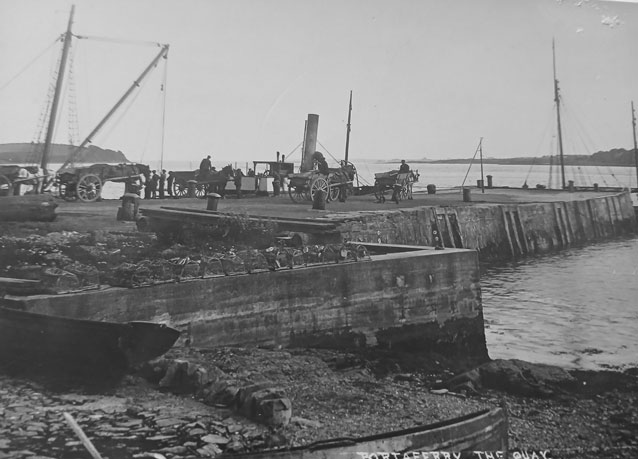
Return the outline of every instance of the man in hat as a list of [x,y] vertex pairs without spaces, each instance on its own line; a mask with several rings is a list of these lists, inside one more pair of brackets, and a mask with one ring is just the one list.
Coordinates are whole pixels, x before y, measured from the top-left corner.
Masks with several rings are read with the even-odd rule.
[[401,164],[399,169],[399,173],[406,173],[410,172],[410,167],[406,162],[405,160],[401,160]]

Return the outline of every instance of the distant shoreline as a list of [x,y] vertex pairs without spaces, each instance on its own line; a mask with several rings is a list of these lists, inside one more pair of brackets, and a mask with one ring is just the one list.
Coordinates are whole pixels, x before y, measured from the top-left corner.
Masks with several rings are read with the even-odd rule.
[[[630,167],[636,167],[636,158],[633,150],[617,149],[604,152],[598,152],[591,155],[564,155],[563,159],[566,166]],[[524,157],[506,158],[483,158],[483,164],[514,165],[559,165],[559,157],[544,156],[539,158]],[[465,158],[461,159],[445,159],[439,160],[417,159],[404,159],[409,164],[468,164],[473,161],[479,162],[478,158]],[[377,161],[381,164],[400,164],[401,159],[392,159],[388,160]]]

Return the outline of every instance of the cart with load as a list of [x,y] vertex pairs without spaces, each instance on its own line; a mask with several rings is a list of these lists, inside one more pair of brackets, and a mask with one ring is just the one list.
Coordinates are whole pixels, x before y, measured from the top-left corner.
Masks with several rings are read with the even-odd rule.
[[392,191],[391,200],[397,203],[401,200],[406,199],[410,200],[413,199],[413,193],[412,191],[413,183],[418,181],[419,176],[418,171],[400,172],[397,169],[392,171],[375,174],[374,192],[378,202],[386,202],[385,195],[387,191]]
[[352,163],[342,160],[340,168],[329,168],[329,173],[325,175],[316,170],[293,174],[288,176],[289,185],[288,186],[289,195],[294,202],[313,201],[317,192],[322,191],[327,201],[332,201],[340,198],[344,200],[346,196],[341,196],[341,193],[348,193],[352,191],[353,186],[353,182],[357,172],[355,167]]
[[113,165],[109,164],[95,164],[87,166],[73,167],[64,168],[57,172],[57,181],[59,196],[66,200],[74,200],[78,199],[85,202],[93,202],[98,200],[101,196],[102,190],[105,182],[109,182],[127,183],[130,187],[136,182],[141,185],[140,176],[147,175],[150,171],[147,165],[135,163]]
[[233,178],[234,174],[232,165],[227,165],[220,171],[200,172],[199,170],[183,171],[171,171],[170,175],[174,178],[172,185],[172,190],[173,196],[179,198],[188,196],[188,190],[189,182],[195,182],[195,196],[198,198],[204,198],[210,192],[215,192],[224,195],[227,182]]

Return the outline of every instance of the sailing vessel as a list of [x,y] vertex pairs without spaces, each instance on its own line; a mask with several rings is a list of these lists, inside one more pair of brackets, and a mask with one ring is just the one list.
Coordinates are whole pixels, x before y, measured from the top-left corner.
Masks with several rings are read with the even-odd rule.
[[[55,129],[61,106],[61,98],[65,81],[70,52],[74,35],[72,30],[75,8],[73,4],[70,14],[66,30],[61,38],[62,44],[62,50],[58,68],[55,78],[54,88],[49,111],[45,139],[43,144],[36,143],[35,148],[42,148],[39,160],[39,168],[30,179],[36,181],[35,194],[42,193],[47,185],[53,184],[54,178],[64,177],[60,187],[60,196],[66,199],[79,199],[85,201],[94,201],[100,199],[103,181],[125,181],[143,174],[148,167],[140,164],[134,164],[129,167],[123,167],[124,175],[109,173],[111,165],[105,164],[96,174],[95,167],[88,171],[81,168],[72,168],[73,163],[80,159],[86,148],[114,115],[139,87],[143,81],[158,64],[162,59],[167,60],[169,44],[157,44],[161,49],[137,78],[133,82],[119,99],[78,146],[74,147],[61,167],[55,172],[49,169]],[[0,195],[14,194],[7,191],[15,188],[18,178],[6,175],[0,178]],[[162,86],[162,92],[165,87],[165,82]],[[92,37],[81,36],[86,39]]]

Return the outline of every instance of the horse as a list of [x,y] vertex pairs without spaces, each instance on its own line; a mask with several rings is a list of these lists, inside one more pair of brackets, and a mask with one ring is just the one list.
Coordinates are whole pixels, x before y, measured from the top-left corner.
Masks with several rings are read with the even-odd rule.
[[197,181],[205,186],[206,193],[213,192],[225,197],[225,191],[228,180],[234,178],[234,170],[231,164],[230,164],[221,168],[221,171],[211,171],[204,174],[198,171],[195,177]]
[[25,190],[24,194],[41,194],[53,183],[55,176],[55,171],[44,169],[37,166],[26,166],[18,168],[14,182],[14,194],[18,195],[23,194],[22,185],[23,186],[31,187]]

